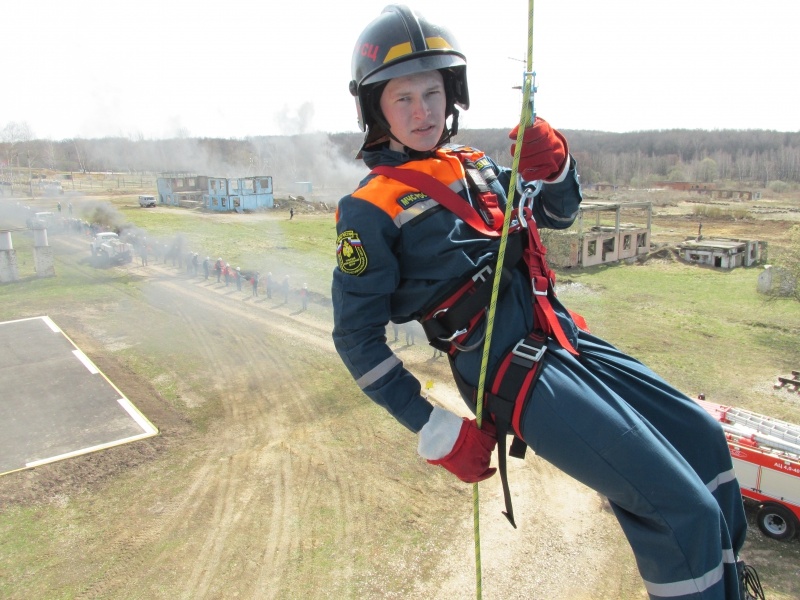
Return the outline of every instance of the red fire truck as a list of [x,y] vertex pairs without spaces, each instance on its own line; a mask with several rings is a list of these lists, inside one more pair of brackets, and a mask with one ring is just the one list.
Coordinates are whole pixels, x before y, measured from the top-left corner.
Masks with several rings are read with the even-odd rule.
[[725,432],[743,497],[758,504],[757,521],[758,527],[768,537],[783,541],[792,539],[800,528],[800,426],[741,409],[721,405],[699,399],[698,403],[721,423]]

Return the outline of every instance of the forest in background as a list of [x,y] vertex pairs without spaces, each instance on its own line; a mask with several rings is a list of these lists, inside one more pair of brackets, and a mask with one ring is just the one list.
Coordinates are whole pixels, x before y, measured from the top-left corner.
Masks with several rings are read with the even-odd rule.
[[[291,136],[260,136],[241,139],[182,138],[156,140],[119,138],[49,140],[33,139],[24,125],[9,123],[0,133],[0,180],[16,182],[59,172],[165,173],[188,173],[224,177],[272,175],[276,188],[298,181],[311,181],[316,189],[351,188],[366,171],[363,163],[354,159],[362,140],[361,133],[313,133]],[[768,188],[777,193],[800,188],[800,132],[782,132],[759,130],[676,130],[620,133],[576,130],[562,130],[578,163],[583,185],[606,183],[622,186],[649,187],[664,181],[713,182],[741,187]],[[508,131],[499,129],[462,130],[453,141],[482,149],[501,165],[510,166]]]

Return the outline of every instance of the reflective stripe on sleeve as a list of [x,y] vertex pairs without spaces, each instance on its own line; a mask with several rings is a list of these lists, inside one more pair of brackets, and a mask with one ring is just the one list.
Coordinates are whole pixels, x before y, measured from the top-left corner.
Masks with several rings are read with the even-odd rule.
[[395,216],[394,221],[395,225],[399,228],[404,224],[410,221],[426,211],[439,206],[434,200],[429,199],[418,203],[417,203]]
[[570,215],[565,217],[561,217],[547,210],[546,206],[542,205],[542,210],[548,217],[554,221],[558,222],[569,223],[571,224],[575,219],[579,211],[575,211],[574,213]]
[[721,473],[716,476],[716,477],[706,484],[708,490],[713,493],[719,486],[723,484],[728,483],[736,479],[735,471],[732,469]]
[[652,596],[667,598],[673,598],[700,593],[711,587],[722,580],[724,569],[723,560],[717,566],[698,578],[668,583],[655,583],[644,581],[645,587],[648,593]]
[[385,375],[389,373],[393,368],[401,363],[400,359],[395,355],[393,354],[356,380],[357,385],[363,390]]

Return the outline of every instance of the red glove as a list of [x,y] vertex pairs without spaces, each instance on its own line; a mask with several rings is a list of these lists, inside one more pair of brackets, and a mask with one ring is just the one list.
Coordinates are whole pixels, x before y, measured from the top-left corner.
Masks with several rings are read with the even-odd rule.
[[495,427],[490,423],[484,422],[481,429],[477,428],[476,420],[469,420],[465,418],[463,422],[457,439],[450,453],[440,459],[426,461],[433,465],[440,465],[455,475],[461,480],[468,483],[475,483],[489,478],[496,472],[496,468],[489,467],[491,456],[497,442]]
[[[526,181],[542,180],[546,182],[554,182],[562,173],[569,156],[568,143],[561,133],[554,129],[543,119],[536,117],[534,124],[525,129],[518,167],[518,173]],[[514,157],[519,124],[509,134],[509,138],[516,142],[511,145],[510,153]]]

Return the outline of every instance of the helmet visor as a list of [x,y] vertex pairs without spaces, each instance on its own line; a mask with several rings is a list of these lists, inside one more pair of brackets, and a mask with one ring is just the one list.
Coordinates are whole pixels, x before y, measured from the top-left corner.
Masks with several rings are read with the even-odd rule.
[[424,72],[452,67],[462,66],[466,66],[465,60],[460,56],[453,54],[432,54],[421,56],[418,55],[405,61],[395,63],[385,68],[372,73],[361,82],[361,86],[365,86],[390,80],[395,78]]

